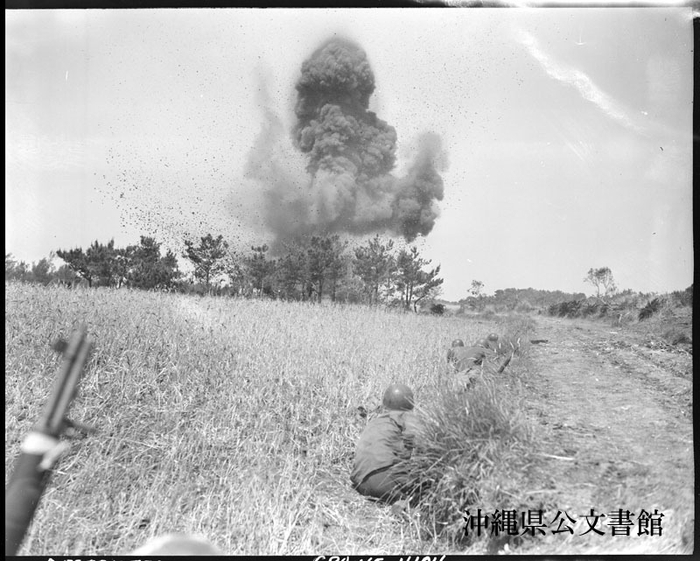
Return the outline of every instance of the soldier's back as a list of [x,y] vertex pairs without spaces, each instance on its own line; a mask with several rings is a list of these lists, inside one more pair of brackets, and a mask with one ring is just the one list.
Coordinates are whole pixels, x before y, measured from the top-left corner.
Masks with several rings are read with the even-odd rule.
[[488,354],[486,349],[479,347],[459,347],[454,349],[453,358],[454,369],[460,372],[482,364],[483,360]]

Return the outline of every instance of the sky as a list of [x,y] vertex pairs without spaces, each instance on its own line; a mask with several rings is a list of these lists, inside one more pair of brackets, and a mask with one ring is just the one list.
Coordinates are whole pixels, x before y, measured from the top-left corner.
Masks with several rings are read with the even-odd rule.
[[[430,213],[424,232],[408,242],[394,226],[346,234],[357,244],[378,233],[402,247],[411,241],[444,277],[442,297],[454,301],[466,297],[473,280],[482,281],[486,295],[507,287],[594,293],[594,288],[582,281],[590,268],[610,267],[619,288],[658,293],[684,289],[693,282],[692,169],[693,32],[691,7],[662,8],[408,9],[267,9],[5,10],[6,206],[6,252],[31,264],[54,251],[114,240],[118,247],[137,243],[146,234],[179,253],[184,236],[221,235],[240,249],[285,238],[291,216],[317,222],[330,197],[357,192],[361,183],[325,169],[309,170],[310,154],[299,148],[298,88],[303,66],[331,39],[351,42],[367,60],[375,83],[362,114],[372,113],[395,131],[395,159],[383,197],[404,185],[422,156],[426,138],[433,139],[428,161],[433,179],[441,183],[424,202]],[[362,208],[385,212],[379,202]]]

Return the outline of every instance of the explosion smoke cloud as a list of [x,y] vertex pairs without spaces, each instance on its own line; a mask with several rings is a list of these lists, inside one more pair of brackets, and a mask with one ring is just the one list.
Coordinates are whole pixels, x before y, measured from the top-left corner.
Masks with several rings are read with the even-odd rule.
[[278,238],[294,237],[309,233],[336,233],[362,234],[385,232],[402,236],[409,242],[430,233],[439,214],[437,202],[443,199],[444,185],[437,168],[443,160],[440,137],[429,133],[420,138],[418,154],[405,177],[397,178],[390,174],[396,163],[396,130],[367,109],[375,86],[374,76],[364,51],[351,41],[333,38],[322,45],[303,64],[296,88],[298,96],[295,108],[296,123],[292,134],[294,147],[306,157],[307,177],[300,181],[279,165],[282,158],[274,158],[270,135],[280,127],[273,115],[268,115],[268,123],[249,159],[248,173],[266,187],[266,224]]

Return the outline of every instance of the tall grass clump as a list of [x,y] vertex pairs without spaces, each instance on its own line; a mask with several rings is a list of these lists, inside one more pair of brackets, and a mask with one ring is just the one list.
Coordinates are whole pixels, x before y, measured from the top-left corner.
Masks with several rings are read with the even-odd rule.
[[533,443],[533,431],[512,392],[503,392],[499,381],[492,379],[482,379],[472,390],[465,391],[454,385],[429,407],[420,410],[423,427],[418,444],[407,464],[418,492],[419,502],[414,514],[423,539],[445,540],[453,547],[468,546],[472,541],[470,535],[464,531],[465,513],[469,508],[474,515],[478,509],[515,508],[520,506],[514,499],[522,472],[517,469],[529,460]]
[[656,313],[662,308],[663,304],[663,300],[660,298],[655,298],[650,301],[639,311],[638,316],[639,321],[645,320],[649,318]]
[[662,337],[664,341],[671,345],[688,344],[692,343],[692,337],[684,330],[677,327],[671,327],[662,331]]
[[529,314],[511,313],[499,319],[497,323],[500,334],[496,350],[497,354],[501,356],[511,355],[522,356],[526,355],[530,348],[530,338],[536,327],[536,322]]

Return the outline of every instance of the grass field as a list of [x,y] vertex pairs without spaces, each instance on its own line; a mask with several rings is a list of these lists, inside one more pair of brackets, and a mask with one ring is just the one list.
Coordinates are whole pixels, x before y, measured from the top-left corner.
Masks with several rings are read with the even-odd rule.
[[[74,420],[95,427],[99,432],[76,441],[59,463],[20,554],[126,554],[154,535],[172,532],[203,534],[227,554],[288,554],[483,551],[484,544],[460,542],[461,507],[477,499],[501,506],[524,472],[516,467],[531,460],[532,438],[526,421],[518,415],[518,379],[527,375],[527,357],[521,355],[508,367],[506,383],[487,377],[468,398],[455,398],[452,382],[445,369],[445,353],[451,339],[475,340],[494,330],[515,340],[527,330],[527,321],[515,318],[497,324],[381,311],[367,308],[191,296],[110,289],[75,290],[6,284],[6,413],[6,482],[22,437],[39,415],[61,363],[50,344],[84,322],[96,346],[71,413]],[[420,510],[403,519],[359,496],[348,484],[355,444],[367,420],[358,414],[358,406],[374,412],[387,385],[396,380],[410,385],[433,431],[430,451],[414,460],[437,485]]]

